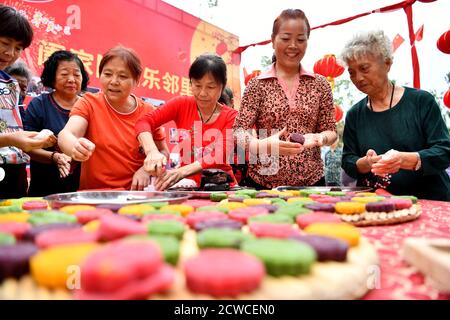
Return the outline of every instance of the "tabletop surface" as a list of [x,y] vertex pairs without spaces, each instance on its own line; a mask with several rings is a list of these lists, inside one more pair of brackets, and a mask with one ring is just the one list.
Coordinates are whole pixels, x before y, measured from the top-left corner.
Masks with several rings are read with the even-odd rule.
[[432,238],[450,238],[450,202],[423,200],[419,201],[422,207],[422,215],[415,221],[389,226],[365,227],[360,229],[363,235],[368,238],[377,249],[380,261],[380,270],[381,279],[373,285],[374,289],[367,294],[363,299],[450,299],[450,294],[441,293],[431,286],[426,278],[414,267],[409,265],[402,259],[401,250],[403,242],[407,237]]
[[[376,275],[374,270],[368,270],[368,284],[372,289],[362,298],[369,300],[428,299],[450,299],[450,294],[444,294],[435,289],[416,268],[408,264],[403,260],[401,251],[404,240],[409,237],[430,238],[450,238],[450,202],[435,201],[427,200],[418,200],[422,207],[422,215],[416,220],[399,224],[385,226],[363,227],[359,228],[361,232],[376,248],[379,256],[380,266]],[[378,273],[380,279],[375,279]],[[211,201],[211,205],[216,204]]]

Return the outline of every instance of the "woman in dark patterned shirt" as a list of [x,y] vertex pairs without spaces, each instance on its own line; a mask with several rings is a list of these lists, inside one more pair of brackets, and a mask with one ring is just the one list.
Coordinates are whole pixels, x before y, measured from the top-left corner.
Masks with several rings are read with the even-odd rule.
[[[336,131],[332,93],[331,88],[325,77],[306,71],[300,63],[305,54],[310,33],[310,26],[304,12],[298,9],[288,9],[283,11],[273,24],[272,39],[275,61],[268,71],[251,80],[244,93],[240,110],[233,128],[239,144],[245,146],[250,151],[249,170],[246,184],[258,189],[271,188],[282,185],[324,185],[323,161],[320,156],[320,146],[331,145],[336,139]],[[302,133],[306,139],[303,144],[289,142],[289,136],[294,133]],[[256,129],[256,136],[252,135],[252,129]]]

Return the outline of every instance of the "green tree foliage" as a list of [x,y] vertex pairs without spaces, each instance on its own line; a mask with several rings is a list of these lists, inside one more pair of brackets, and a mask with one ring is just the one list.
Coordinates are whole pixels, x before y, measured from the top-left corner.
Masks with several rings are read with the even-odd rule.
[[261,56],[261,61],[260,63],[263,68],[264,69],[268,67],[272,64],[272,58],[264,55],[265,56]]
[[365,96],[353,85],[351,81],[346,79],[341,80],[335,80],[335,84],[333,90],[333,95],[334,103],[340,106],[344,111],[344,119],[345,117],[345,113],[357,102]]

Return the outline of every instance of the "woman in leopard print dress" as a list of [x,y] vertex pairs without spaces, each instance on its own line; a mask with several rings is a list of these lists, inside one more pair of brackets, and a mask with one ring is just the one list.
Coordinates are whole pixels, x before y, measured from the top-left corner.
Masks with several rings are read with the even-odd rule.
[[[305,54],[310,32],[310,27],[304,12],[298,9],[286,9],[274,20],[272,38],[275,61],[268,71],[251,80],[244,93],[239,114],[236,119],[233,129],[239,145],[244,146],[250,151],[249,168],[246,184],[258,189],[271,188],[282,185],[304,186],[325,184],[323,176],[323,162],[320,156],[320,146],[330,145],[337,139],[331,88],[325,77],[306,71],[300,63]],[[289,142],[289,136],[293,133],[302,133],[305,139],[303,144]]]

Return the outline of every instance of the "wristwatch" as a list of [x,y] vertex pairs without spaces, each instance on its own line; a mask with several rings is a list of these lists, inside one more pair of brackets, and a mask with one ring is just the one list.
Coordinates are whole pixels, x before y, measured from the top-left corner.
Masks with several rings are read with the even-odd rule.
[[417,163],[414,169],[414,171],[418,171],[421,167],[421,160],[420,155],[417,151],[416,155],[417,157]]

